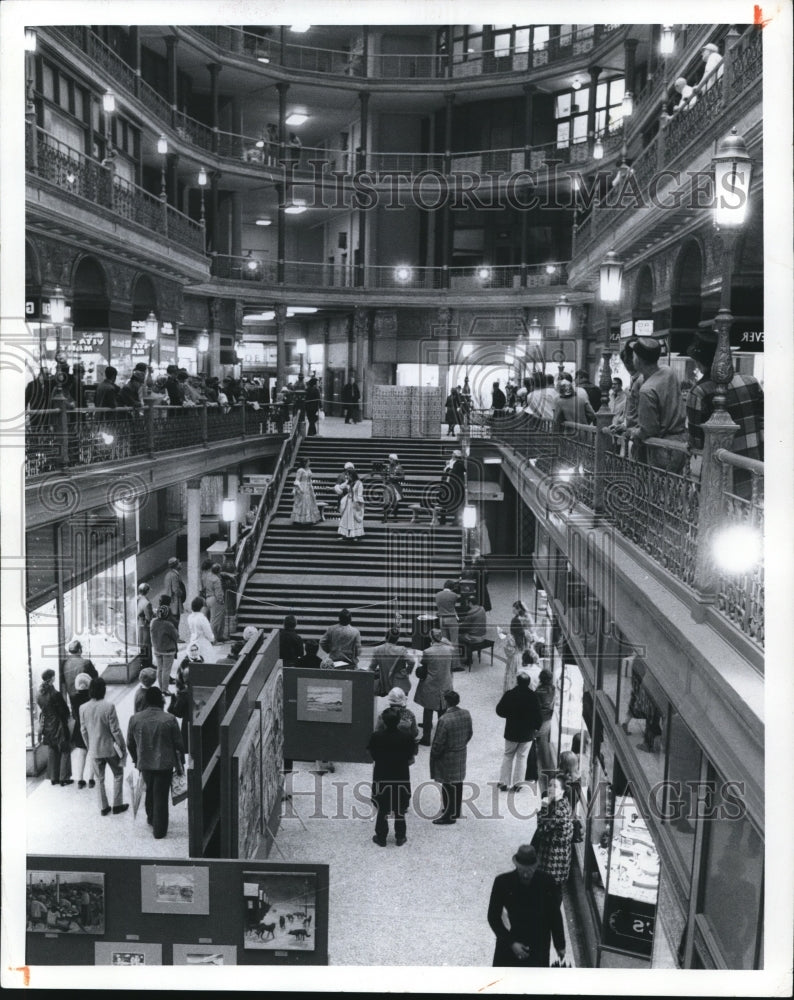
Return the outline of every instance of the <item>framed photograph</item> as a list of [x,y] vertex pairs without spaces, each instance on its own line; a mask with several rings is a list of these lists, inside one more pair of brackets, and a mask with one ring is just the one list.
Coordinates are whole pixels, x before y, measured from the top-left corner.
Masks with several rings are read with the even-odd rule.
[[245,731],[232,757],[232,799],[236,798],[237,857],[244,859],[254,857],[259,844],[262,810],[262,756],[260,714],[256,709],[251,715]]
[[190,915],[209,915],[209,869],[205,867],[157,865],[143,865],[141,869],[141,912],[146,913],[160,913]]
[[94,964],[98,966],[124,966],[133,967],[149,965],[158,966],[162,965],[162,945],[158,943],[143,943],[132,941],[123,941],[119,942],[96,942],[95,948]]
[[237,947],[232,945],[186,944],[173,944],[173,965],[197,965],[232,966],[237,964]]
[[105,873],[92,872],[28,871],[26,890],[27,929],[30,932],[101,935],[105,933]]
[[275,872],[243,872],[244,934],[244,949],[312,952],[315,948],[317,893],[317,875],[311,872],[292,872],[279,871]]
[[352,696],[353,684],[352,680],[336,679],[323,680],[315,678],[297,677],[297,720],[309,722],[340,723],[348,724],[352,722]]

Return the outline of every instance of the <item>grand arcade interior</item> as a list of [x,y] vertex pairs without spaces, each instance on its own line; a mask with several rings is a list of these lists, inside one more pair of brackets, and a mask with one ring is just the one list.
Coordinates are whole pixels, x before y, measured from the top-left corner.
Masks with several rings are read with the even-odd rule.
[[[698,376],[687,349],[698,332],[712,334],[724,363],[765,385],[765,322],[771,303],[763,235],[777,204],[765,196],[765,37],[749,15],[743,23],[409,24],[106,24],[17,22],[25,106],[16,157],[24,163],[24,318],[2,335],[26,419],[10,432],[21,457],[24,539],[21,582],[15,584],[14,670],[24,674],[13,709],[25,748],[28,886],[57,870],[102,880],[114,964],[158,961],[133,943],[150,940],[163,965],[176,964],[185,940],[235,950],[237,965],[490,966],[494,939],[485,917],[491,882],[535,831],[530,794],[494,793],[503,732],[496,714],[513,600],[523,600],[557,690],[551,746],[578,754],[583,793],[563,909],[571,962],[579,969],[762,971],[769,892],[765,781],[764,462],[733,454],[731,433],[716,419],[702,454],[674,473],[629,458],[613,443],[605,416],[568,434],[493,417],[491,389],[584,371],[605,394],[615,377],[631,383],[620,353],[631,337],[655,338],[685,394]],[[366,820],[351,818],[353,786],[370,778],[371,673],[352,671],[352,725],[302,728],[275,631],[292,612],[303,637],[319,639],[343,606],[351,608],[367,655],[395,622],[406,645],[423,648],[422,620],[447,577],[456,580],[475,548],[482,551],[492,590],[487,644],[453,683],[475,723],[466,779],[478,787],[465,821],[441,830],[414,804],[406,847],[379,850]],[[180,559],[188,602],[202,587],[201,562],[217,560],[234,579],[217,665],[194,678],[188,801],[172,808],[168,838],[154,841],[140,814],[100,819],[91,790],[51,786],[37,735],[37,694],[45,668],[60,669],[75,638],[105,680],[126,732],[141,659],[133,608],[140,583],[159,594],[172,558]],[[316,913],[314,951],[297,935],[288,951],[250,942],[242,911],[299,872],[303,914]],[[145,864],[210,871],[206,916],[146,920]],[[37,932],[28,924],[23,965],[100,964],[103,937]],[[337,540],[332,484],[348,460],[365,478],[364,536],[357,548]],[[138,406],[110,419],[93,401],[110,365],[123,387],[139,364],[148,376]],[[295,469],[309,456],[324,522],[305,532],[289,525]],[[162,389],[173,365],[193,384],[243,387],[235,398],[175,409]],[[407,479],[397,522],[381,524],[376,464],[397,452]],[[438,524],[436,485],[455,448],[466,466],[462,516]],[[318,435],[308,436],[299,392],[314,377],[322,395]],[[470,402],[467,418],[447,437],[444,400],[456,385]],[[412,776],[433,798],[425,748]],[[498,823],[482,818],[485,792],[506,811]],[[715,226],[715,178],[731,193]],[[234,749],[255,720],[256,750]],[[336,761],[336,774],[313,774],[315,759]],[[351,423],[351,380],[361,392]]]

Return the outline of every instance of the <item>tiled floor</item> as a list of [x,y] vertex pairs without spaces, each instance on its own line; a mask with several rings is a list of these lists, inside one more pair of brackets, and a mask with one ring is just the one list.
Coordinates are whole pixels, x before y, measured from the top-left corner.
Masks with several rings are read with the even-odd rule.
[[[496,787],[502,748],[503,722],[493,710],[501,694],[504,665],[498,644],[492,667],[488,652],[470,673],[454,673],[454,684],[473,719],[474,735],[469,745],[465,815],[455,826],[437,827],[429,821],[439,812],[440,788],[429,780],[428,748],[421,748],[412,772],[415,808],[408,816],[408,843],[398,849],[391,835],[385,850],[371,842],[374,821],[362,786],[372,777],[370,764],[337,763],[336,772],[321,777],[308,772],[309,765],[296,763],[292,803],[286,803],[271,861],[320,862],[330,864],[330,964],[358,966],[490,966],[493,956],[493,935],[485,922],[492,877],[511,868],[511,858],[518,845],[532,839],[536,801],[529,787],[518,793],[500,793]],[[96,791],[54,787],[42,777],[28,784],[28,852],[41,854],[138,856],[154,858],[185,858],[188,854],[187,804],[172,807],[168,837],[155,842],[141,809],[135,819],[131,811],[101,819]],[[494,609],[489,622],[506,624],[517,589],[513,578],[494,574],[490,588]],[[108,687],[125,732],[136,687]],[[422,710],[408,702],[420,719]]]

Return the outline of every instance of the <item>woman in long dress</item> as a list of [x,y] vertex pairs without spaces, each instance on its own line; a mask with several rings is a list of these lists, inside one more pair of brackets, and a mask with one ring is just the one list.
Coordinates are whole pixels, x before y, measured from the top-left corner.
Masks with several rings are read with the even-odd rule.
[[355,541],[364,534],[364,501],[363,486],[354,468],[345,471],[345,480],[334,487],[336,493],[341,497],[340,506],[341,516],[338,533],[341,537]]
[[312,525],[318,523],[322,518],[317,504],[313,485],[309,458],[307,456],[296,472],[293,490],[293,506],[291,520],[292,524],[305,525]]

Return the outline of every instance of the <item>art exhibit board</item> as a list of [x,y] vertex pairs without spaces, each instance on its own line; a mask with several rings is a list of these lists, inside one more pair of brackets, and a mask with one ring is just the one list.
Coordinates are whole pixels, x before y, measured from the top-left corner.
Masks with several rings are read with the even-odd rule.
[[[107,858],[27,856],[27,924],[25,962],[29,966],[45,965],[82,966],[107,965],[130,967],[153,965],[328,965],[328,865],[226,860],[170,860],[162,865],[147,858]],[[47,916],[57,912],[59,924]]]
[[343,762],[372,762],[366,747],[373,726],[374,673],[368,670],[328,670],[301,668],[290,668],[283,671],[284,689],[284,757],[292,759],[319,759]]

